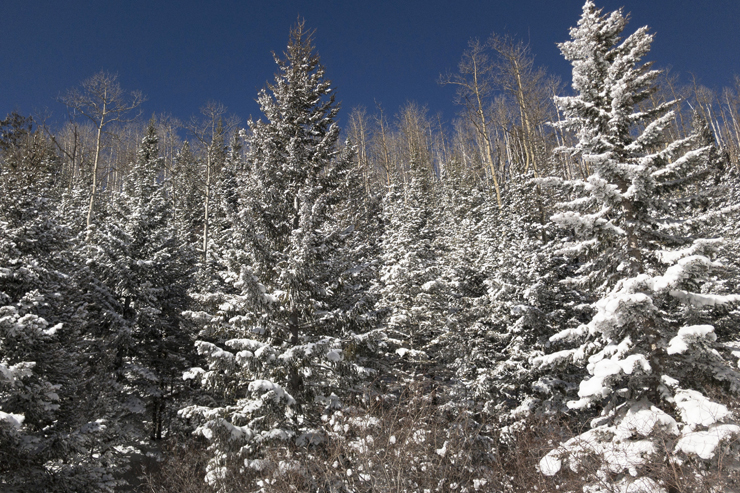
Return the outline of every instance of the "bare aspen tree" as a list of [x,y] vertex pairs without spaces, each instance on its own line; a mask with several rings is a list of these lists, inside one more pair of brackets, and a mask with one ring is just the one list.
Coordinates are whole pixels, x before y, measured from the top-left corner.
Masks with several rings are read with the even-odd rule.
[[420,106],[414,102],[409,102],[402,108],[397,116],[397,126],[399,134],[401,146],[402,160],[408,168],[410,164],[411,160],[414,156],[420,161],[419,163],[429,174],[429,176],[433,178],[435,174],[431,157],[431,141],[429,131],[430,126],[427,116],[427,108]]
[[99,188],[107,190],[122,190],[124,179],[131,169],[132,165],[136,162],[137,154],[140,147],[141,141],[145,134],[146,126],[140,121],[135,121],[127,124],[118,126],[115,134],[111,135],[111,140],[106,147],[105,151],[108,157],[105,161],[107,166],[107,171],[99,180]]
[[501,172],[502,189],[506,186],[506,173],[511,178],[516,166],[513,164],[520,162],[516,158],[521,155],[517,150],[516,125],[516,119],[512,112],[514,107],[510,104],[506,97],[498,95],[493,101],[490,107],[490,130],[491,145],[495,152],[494,158],[497,159],[497,167]]
[[547,120],[547,116],[544,112],[542,102],[549,96],[543,93],[545,87],[546,75],[544,69],[534,69],[534,59],[527,44],[517,41],[509,36],[502,36],[494,33],[490,38],[488,43],[498,56],[494,66],[494,79],[496,84],[515,101],[517,110],[520,120],[520,142],[524,163],[524,173],[528,172],[531,167],[537,177],[541,173],[537,149],[537,127]]
[[442,163],[449,163],[449,155],[447,139],[445,130],[442,124],[442,115],[440,111],[436,116],[437,130],[437,134],[436,145],[440,154],[439,160],[440,159]]
[[[738,154],[740,154],[740,126],[738,122],[740,119],[740,76],[735,75],[734,80],[734,88],[728,88],[725,93],[728,107],[732,116],[734,130],[736,139],[735,141]],[[740,166],[740,157],[736,155],[735,160],[736,166]]]
[[[740,128],[738,112],[739,100],[737,92],[730,88],[725,88],[723,91],[723,102],[726,106],[727,111],[729,115],[729,128],[726,129],[732,143],[731,156],[731,160],[737,164],[740,160]],[[736,85],[739,82],[736,76]]]
[[178,134],[178,130],[184,125],[176,118],[170,115],[158,115],[156,127],[159,137],[159,144],[160,154],[164,159],[164,178],[170,189],[170,193],[173,193],[173,183],[171,179],[173,171],[173,162],[178,150],[181,148],[183,143]]
[[225,117],[227,109],[223,104],[211,101],[201,108],[202,120],[194,117],[186,127],[199,145],[205,161],[204,178],[201,184],[203,191],[203,220],[202,247],[203,259],[207,261],[209,235],[211,198],[216,180],[226,157],[226,143],[227,135],[239,125],[240,121],[236,116]]
[[453,156],[451,160],[457,161],[464,170],[484,181],[488,179],[488,166],[484,158],[480,152],[481,148],[477,130],[467,118],[459,118],[454,123],[454,131],[451,152]]
[[684,112],[681,111],[682,105],[690,96],[690,92],[687,87],[683,87],[679,86],[678,75],[672,74],[667,69],[661,79],[661,86],[665,88],[666,94],[666,100],[672,100],[679,101],[679,105],[674,115],[674,124],[676,135],[687,135],[690,130],[690,117],[688,122],[684,121]]
[[[551,105],[547,88],[547,76],[545,70],[534,68],[534,59],[528,45],[509,36],[503,36],[493,33],[489,39],[488,45],[497,55],[494,62],[493,79],[495,84],[514,105],[512,113],[517,115],[519,120],[518,125],[514,123],[516,117],[512,118],[510,135],[514,137],[512,144],[515,150],[514,154],[522,157],[524,174],[532,170],[536,178],[542,174],[542,164],[546,140],[542,136],[541,129],[545,122],[551,119],[547,109]],[[546,221],[546,213],[543,202],[541,188],[537,186],[537,202],[540,214],[540,222],[544,225]]]
[[363,176],[363,183],[366,195],[371,196],[371,171],[368,153],[369,128],[366,110],[364,107],[360,106],[353,109],[349,121],[349,133],[351,142],[356,146],[357,150],[356,154],[357,164]]
[[381,104],[377,104],[378,114],[376,117],[376,124],[378,128],[374,136],[373,142],[379,147],[382,158],[379,162],[385,174],[385,186],[389,188],[392,182],[391,178],[392,174],[392,165],[389,146],[388,124],[385,118]]
[[696,77],[692,77],[693,92],[693,96],[697,106],[694,110],[697,110],[710,126],[710,127],[720,149],[725,147],[719,127],[719,121],[716,120],[714,105],[717,98],[714,91],[702,85],[698,84]]
[[498,177],[498,171],[495,166],[488,119],[485,104],[493,91],[492,75],[493,67],[489,58],[485,51],[487,47],[475,38],[469,42],[469,49],[464,52],[459,68],[459,74],[447,74],[440,77],[439,82],[443,85],[453,85],[457,88],[455,102],[463,107],[466,116],[476,129],[484,147],[483,152],[491,174],[498,206],[502,208],[501,193]]
[[127,118],[128,113],[138,107],[146,100],[139,90],[128,93],[122,89],[117,81],[117,75],[102,71],[82,82],[81,87],[70,90],[60,99],[75,115],[79,113],[90,121],[96,128],[95,150],[93,159],[92,180],[90,199],[85,226],[89,229],[91,225],[95,199],[98,185],[98,175],[100,168],[100,157],[103,146],[103,138],[106,128],[114,124],[124,123],[133,120]]
[[54,134],[46,123],[46,117],[40,126],[43,130],[51,142],[57,149],[62,159],[62,173],[69,179],[68,186],[68,190],[71,190],[77,171],[77,165],[80,147],[80,140],[78,123],[74,121],[66,122],[59,131],[57,135]]

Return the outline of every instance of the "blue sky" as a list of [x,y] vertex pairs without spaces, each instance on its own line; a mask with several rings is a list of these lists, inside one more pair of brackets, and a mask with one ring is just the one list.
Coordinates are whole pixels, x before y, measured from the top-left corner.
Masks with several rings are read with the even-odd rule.
[[[568,39],[568,28],[576,24],[582,7],[582,0],[499,0],[353,1],[347,0],[233,1],[92,1],[70,0],[63,1],[3,1],[0,29],[4,39],[0,57],[0,118],[15,108],[24,114],[47,111],[60,118],[65,111],[55,98],[102,69],[118,74],[123,88],[140,90],[148,97],[144,112],[165,112],[185,120],[209,100],[218,100],[243,119],[260,116],[255,100],[257,93],[277,70],[270,53],[284,51],[290,27],[300,15],[310,28],[316,29],[315,43],[344,108],[342,120],[356,104],[372,108],[378,100],[391,115],[409,99],[428,106],[431,115],[441,112],[445,121],[454,118],[453,89],[435,83],[440,73],[454,69],[471,37],[487,38],[491,32],[508,33],[528,41],[538,63],[568,81],[570,67],[560,56],[555,43]],[[647,23],[657,35],[649,58],[682,74],[694,73],[703,84],[717,89],[732,83],[733,74],[740,74],[740,3],[736,0],[596,0],[596,5],[610,11],[622,6],[633,15],[627,32]]]

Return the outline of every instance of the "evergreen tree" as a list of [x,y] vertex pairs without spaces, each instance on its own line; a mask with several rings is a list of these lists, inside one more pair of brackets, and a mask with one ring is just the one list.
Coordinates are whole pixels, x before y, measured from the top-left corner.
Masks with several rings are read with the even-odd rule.
[[74,248],[73,237],[58,214],[60,164],[38,133],[30,132],[3,149],[8,152],[0,162],[0,488],[4,491],[112,491],[115,482],[101,459],[89,453],[88,443],[95,437],[97,426],[84,407],[87,356],[86,314],[75,273],[80,267],[73,255]]
[[[712,388],[740,392],[740,376],[728,359],[730,349],[717,339],[714,324],[739,297],[724,292],[722,278],[728,271],[721,258],[718,238],[702,238],[703,227],[688,228],[711,219],[711,214],[697,214],[693,207],[709,188],[714,167],[712,145],[704,145],[697,132],[680,140],[666,141],[666,129],[673,117],[670,103],[647,109],[638,105],[649,97],[659,72],[640,62],[649,50],[652,38],[645,27],[621,40],[627,20],[620,10],[605,16],[588,0],[577,27],[571,30],[571,40],[560,45],[563,55],[572,63],[574,96],[555,99],[565,117],[562,125],[575,131],[579,143],[563,150],[583,159],[593,171],[587,179],[559,183],[575,197],[558,205],[563,210],[551,218],[570,235],[554,252],[571,258],[578,270],[566,282],[601,298],[591,305],[595,314],[588,323],[563,330],[549,338],[555,349],[578,341],[579,345],[532,359],[536,368],[555,368],[569,362],[585,368],[588,373],[578,386],[578,399],[568,402],[568,408],[582,412],[591,407],[599,412],[588,431],[564,443],[539,463],[544,474],[554,475],[566,461],[577,471],[588,454],[601,456],[603,461],[589,478],[593,491],[604,491],[597,484],[611,483],[633,492],[659,488],[660,478],[650,478],[650,461],[680,461],[682,457],[709,461],[717,458],[719,443],[740,432],[740,427],[731,423],[728,408],[708,397]],[[559,180],[544,179],[542,184],[553,184]],[[699,191],[691,185],[702,179]]]
[[236,244],[235,241],[238,234],[239,212],[238,176],[244,169],[242,150],[242,136],[239,132],[235,132],[222,168],[214,188],[214,198],[210,220],[211,226],[208,249],[209,258],[204,267],[205,282],[213,282],[217,276],[213,273],[226,268],[225,257]]
[[470,230],[473,253],[466,263],[477,272],[468,282],[471,288],[463,299],[467,306],[460,310],[459,336],[462,343],[453,365],[466,390],[482,401],[486,410],[502,423],[525,418],[545,394],[549,400],[555,400],[561,382],[552,382],[552,388],[544,383],[541,372],[534,371],[528,363],[529,359],[540,352],[553,328],[572,324],[571,293],[559,284],[565,272],[563,257],[547,255],[550,243],[543,242],[542,237],[551,237],[551,225],[540,225],[540,208],[545,197],[537,189],[531,174],[521,181],[509,184],[500,209],[490,198],[479,206],[479,218]]
[[[224,218],[219,241],[225,242],[217,250],[220,261],[218,276],[224,287],[216,293],[196,296],[203,306],[215,305],[214,309],[188,313],[192,320],[202,327],[198,351],[207,361],[209,369],[193,368],[185,377],[199,380],[220,405],[190,406],[180,411],[183,417],[200,421],[197,431],[211,442],[212,458],[208,466],[207,482],[223,488],[230,461],[241,457],[252,472],[265,468],[264,450],[270,443],[293,440],[300,446],[321,440],[322,411],[340,405],[340,398],[352,388],[346,376],[361,374],[362,368],[345,358],[346,340],[351,340],[352,314],[345,299],[336,296],[341,282],[337,254],[352,236],[354,229],[342,216],[354,181],[350,171],[352,147],[338,148],[339,128],[334,120],[338,112],[330,82],[324,79],[324,70],[301,21],[292,31],[285,59],[274,56],[279,69],[274,82],[259,94],[258,101],[268,121],[251,121],[244,170],[236,173],[239,183],[237,204],[231,192],[224,194]],[[222,185],[228,188],[231,179],[227,173]]]
[[376,287],[378,299],[377,309],[385,314],[384,325],[391,341],[402,346],[394,350],[397,355],[419,362],[428,359],[425,346],[444,330],[444,296],[445,287],[441,281],[439,259],[441,252],[435,251],[439,244],[437,225],[433,212],[433,187],[428,173],[420,163],[418,155],[413,154],[409,165],[410,182],[404,191],[396,182],[390,188],[384,200],[384,231],[381,247],[379,282]]
[[186,140],[174,159],[171,177],[172,201],[174,210],[175,220],[178,224],[179,234],[189,245],[199,246],[199,242],[202,241],[203,215],[202,206],[203,202],[200,190],[200,181],[198,160],[191,151],[190,144]]
[[[180,390],[180,374],[186,363],[191,341],[181,326],[181,313],[186,308],[188,279],[192,269],[188,266],[195,258],[177,233],[170,203],[162,180],[164,163],[159,156],[157,133],[152,120],[142,141],[136,161],[125,181],[123,189],[113,197],[109,208],[110,220],[95,230],[90,253],[91,282],[98,282],[99,302],[103,307],[102,349],[110,356],[104,362],[108,367],[98,369],[110,373],[112,377],[101,398],[109,402],[104,406],[111,440],[129,446],[144,437],[157,440],[163,437],[167,414],[175,411],[175,400]],[[114,456],[117,450],[125,455],[136,450],[127,448],[108,449]]]

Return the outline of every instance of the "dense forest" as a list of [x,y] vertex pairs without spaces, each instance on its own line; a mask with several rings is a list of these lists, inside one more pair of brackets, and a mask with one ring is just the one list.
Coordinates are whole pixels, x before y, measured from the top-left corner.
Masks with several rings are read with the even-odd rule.
[[141,118],[142,94],[121,89],[116,76],[101,71],[61,96],[70,118],[53,126],[39,117],[12,113],[0,122],[0,490],[12,492],[214,491],[307,492],[519,492],[652,493],[740,491],[740,310],[740,81],[718,92],[654,67],[649,55],[653,35],[648,28],[629,29],[625,12],[602,12],[590,0],[559,50],[572,66],[572,79],[565,84],[536,66],[528,45],[510,36],[494,34],[486,41],[472,40],[456,71],[441,75],[438,83],[453,86],[460,112],[451,125],[411,102],[390,116],[383,108],[356,108],[342,115],[331,83],[313,45],[313,33],[300,21],[291,30],[286,51],[275,55],[276,75],[257,96],[263,116],[244,125],[220,103],[209,103],[187,123],[163,115]]

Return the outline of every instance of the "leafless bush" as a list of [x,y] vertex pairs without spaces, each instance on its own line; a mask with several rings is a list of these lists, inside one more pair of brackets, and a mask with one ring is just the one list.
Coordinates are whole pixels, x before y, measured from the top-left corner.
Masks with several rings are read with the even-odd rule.
[[143,493],[177,492],[182,493],[212,493],[212,489],[204,481],[206,463],[208,459],[207,445],[203,440],[190,437],[184,441],[178,441],[174,440],[164,445],[162,450],[163,460],[150,470],[145,472],[146,478],[145,485],[139,489]]
[[[240,458],[229,467],[229,473],[218,485],[218,491],[313,492],[493,492],[519,493],[530,492],[583,492],[584,486],[598,484],[602,492],[622,491],[615,486],[620,477],[602,475],[607,458],[594,454],[581,457],[579,470],[575,472],[566,467],[553,477],[544,476],[539,470],[539,461],[562,442],[578,434],[572,430],[573,423],[562,417],[533,417],[514,426],[502,427],[494,416],[489,416],[464,403],[456,402],[438,403],[426,387],[414,386],[395,397],[378,398],[373,403],[327,412],[322,418],[322,437],[314,436],[312,444],[298,446],[294,440],[268,448],[261,457]],[[740,491],[735,443],[726,445],[709,466],[705,462],[685,457],[683,461],[670,460],[671,454],[662,453],[643,467],[638,474],[650,477],[667,493],[708,493]],[[168,447],[165,460],[157,474],[150,474],[147,492],[174,492],[197,493],[213,491],[203,480],[208,453],[204,443],[193,440],[192,443],[177,443]],[[667,435],[664,452],[672,450],[673,444]]]

